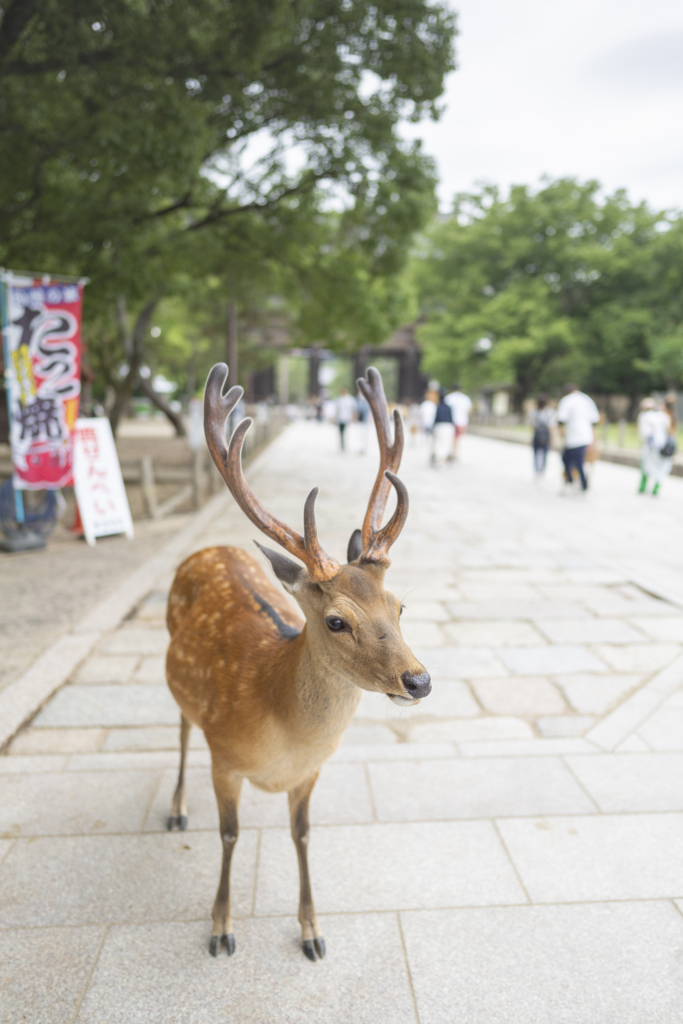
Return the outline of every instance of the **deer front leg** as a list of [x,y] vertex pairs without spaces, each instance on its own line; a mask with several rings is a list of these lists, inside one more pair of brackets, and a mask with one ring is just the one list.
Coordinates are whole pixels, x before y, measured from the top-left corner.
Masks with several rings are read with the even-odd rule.
[[185,778],[185,772],[189,739],[192,724],[181,712],[180,741],[180,762],[178,782],[173,798],[172,813],[167,822],[167,827],[170,832],[176,827],[182,831],[188,827]]
[[288,793],[292,837],[294,841],[298,858],[300,878],[300,891],[299,920],[302,930],[303,953],[312,961],[325,956],[325,943],[318,924],[312,897],[309,873],[307,849],[309,834],[309,803],[311,794],[318,777],[318,772]]
[[212,956],[217,956],[220,942],[227,949],[228,955],[233,955],[235,948],[235,941],[232,929],[230,898],[230,871],[232,856],[238,836],[238,810],[242,776],[232,771],[223,771],[212,765],[213,783],[218,806],[223,855],[220,879],[212,913],[213,925],[209,950]]

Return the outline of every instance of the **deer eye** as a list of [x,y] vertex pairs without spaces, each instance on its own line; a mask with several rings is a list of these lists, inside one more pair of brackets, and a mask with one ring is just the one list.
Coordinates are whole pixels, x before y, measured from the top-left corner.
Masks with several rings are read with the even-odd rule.
[[328,617],[326,620],[326,624],[331,631],[337,632],[342,631],[346,628],[346,624],[341,618],[335,617]]

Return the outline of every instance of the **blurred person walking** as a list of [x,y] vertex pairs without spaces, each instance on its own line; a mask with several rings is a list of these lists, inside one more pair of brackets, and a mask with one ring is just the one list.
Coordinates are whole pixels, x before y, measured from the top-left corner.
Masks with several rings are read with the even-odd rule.
[[577,384],[567,384],[563,389],[563,396],[559,403],[557,411],[557,421],[564,426],[564,449],[562,454],[566,487],[563,493],[572,493],[569,489],[573,487],[573,473],[575,469],[580,479],[582,492],[586,492],[588,483],[584,468],[584,461],[587,447],[592,444],[594,437],[593,425],[599,422],[600,414],[593,400],[587,395],[580,391]]
[[342,387],[335,404],[336,408],[336,421],[339,430],[340,446],[341,451],[345,451],[345,434],[346,428],[354,419],[357,413],[357,408],[356,399],[350,395],[346,388]]
[[453,414],[451,406],[446,402],[446,389],[441,389],[439,401],[436,407],[433,428],[431,461],[432,465],[437,466],[452,459],[452,452],[455,435],[455,426],[453,422]]
[[644,398],[640,404],[640,410],[637,421],[638,431],[642,442],[641,457],[641,480],[637,493],[646,493],[649,477],[653,479],[653,496],[657,495],[665,477],[671,473],[675,448],[675,418],[666,411],[665,403],[656,404],[652,398]]
[[555,411],[549,404],[548,396],[542,392],[537,398],[537,406],[531,417],[531,424],[533,428],[532,445],[534,456],[534,469],[536,477],[540,478],[545,472],[547,461],[547,455],[551,445],[552,438],[551,431],[556,421]]
[[459,383],[453,383],[450,394],[446,394],[446,401],[452,411],[455,430],[452,449],[452,458],[456,458],[458,443],[460,438],[466,431],[469,420],[469,416],[472,406],[471,398],[462,392],[462,391]]
[[423,401],[420,406],[420,413],[423,435],[427,436],[432,434],[435,420],[436,411],[439,400],[438,384],[435,382],[430,382]]

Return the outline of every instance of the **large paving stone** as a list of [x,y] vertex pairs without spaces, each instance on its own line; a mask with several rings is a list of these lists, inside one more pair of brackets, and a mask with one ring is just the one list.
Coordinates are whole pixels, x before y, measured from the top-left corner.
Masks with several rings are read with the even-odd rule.
[[649,639],[647,635],[630,625],[622,619],[596,618],[598,619],[545,619],[539,621],[538,627],[552,643],[571,644],[578,641],[583,644],[603,643],[616,644],[636,643],[637,642],[646,643]]
[[644,678],[642,675],[621,674],[579,674],[558,676],[556,680],[573,708],[581,714],[592,715],[603,715],[641,684]]
[[471,685],[479,701],[485,710],[493,714],[510,715],[528,718],[533,718],[547,714],[560,714],[567,710],[564,699],[554,685],[542,677],[509,677],[502,679],[481,679],[473,680]]
[[471,620],[448,624],[444,626],[445,633],[453,643],[469,646],[521,646],[538,645],[544,643],[544,637],[528,622],[513,619],[507,621],[494,619],[489,621],[483,620]]
[[638,726],[638,735],[643,738],[650,747],[656,751],[677,750],[683,750],[683,707],[675,705],[672,701],[668,701],[644,722]]
[[476,582],[472,580],[462,580],[457,583],[459,589],[467,601],[478,602],[497,602],[495,601],[530,603],[539,600],[540,596],[538,589],[533,585],[484,582]]
[[683,811],[683,753],[645,753],[636,755],[625,753],[567,758],[569,765],[603,812],[607,813],[653,811]]
[[522,719],[509,716],[485,716],[471,719],[453,719],[426,723],[415,722],[410,731],[410,741],[414,743],[456,743],[483,740],[524,739],[533,737],[533,731],[530,725]]
[[563,645],[548,645],[540,647],[514,648],[498,648],[496,654],[513,673],[520,675],[537,675],[564,674],[578,672],[606,672],[606,665],[590,651],[581,646]]
[[13,775],[3,780],[0,808],[0,835],[8,837],[136,832],[140,830],[158,781],[158,771],[118,771],[86,773],[54,773]]
[[[361,763],[325,764],[311,797],[311,824],[338,824],[372,822],[373,815],[364,767]],[[265,793],[244,780],[239,809],[240,828],[289,826],[288,802],[286,793]],[[189,769],[187,773],[188,815],[190,829],[219,829],[216,802],[210,769]],[[165,829],[177,780],[177,771],[174,767],[165,772],[151,808],[145,827],[145,831],[160,831]]]
[[[177,724],[173,726],[143,726],[128,728],[124,727],[111,729],[101,749],[106,752],[126,752],[150,750],[162,750],[179,751],[180,747],[179,722],[179,710],[177,710]],[[208,750],[203,732],[198,728],[193,728],[190,733],[189,750]]]
[[542,818],[531,820],[500,819],[498,826],[508,851],[533,902],[541,903],[672,898],[683,892],[683,861],[680,854],[683,843],[683,814],[640,814],[584,817]]
[[467,647],[446,646],[432,649],[420,647],[413,648],[415,655],[425,666],[430,673],[435,684],[441,680],[460,679],[460,680],[485,676],[506,675],[506,669],[493,651],[486,647]]
[[414,1009],[398,924],[394,914],[321,917],[328,951],[325,960],[312,965],[303,955],[300,945],[300,928],[294,915],[278,920],[245,920],[235,922],[236,954],[228,961],[226,954],[215,960],[207,953],[209,924],[188,923],[114,927],[109,932],[80,1013],[77,1024],[193,1024],[333,1024],[376,1024],[381,1020],[397,1024],[415,1024]]
[[409,598],[406,605],[401,619],[401,623],[410,623],[419,621],[434,622],[446,622],[450,618],[443,602],[435,600],[431,601],[422,601]]
[[164,629],[130,627],[119,629],[103,641],[98,648],[100,653],[114,654],[161,655],[165,654],[169,640],[169,633]]
[[97,956],[104,933],[104,928],[32,928],[0,931],[0,1018],[4,1024],[71,1024],[90,972]]
[[13,754],[9,756],[0,756],[0,775],[11,774],[21,775],[25,773],[34,773],[61,772],[65,767],[69,759],[68,755],[29,755]]
[[679,952],[683,943],[683,920],[670,903],[618,903],[577,906],[495,908],[401,913],[401,920],[421,1024],[449,1024],[456,1021],[471,1024],[663,1024],[679,1024],[683,979]]
[[644,617],[635,617],[630,620],[637,628],[653,639],[663,642],[669,642],[683,644],[683,615],[659,618],[650,616]]
[[342,736],[341,746],[359,746],[389,744],[394,744],[398,742],[398,735],[390,728],[377,722],[357,722],[353,721]]
[[[156,921],[209,920],[219,877],[221,858],[221,841],[214,831],[198,833],[172,833],[153,835],[66,837],[17,840],[0,867],[0,927],[22,926],[93,925],[116,921],[146,924]],[[233,911],[238,916],[250,915],[252,905],[257,839],[256,831],[242,830],[235,849],[232,874]]]
[[424,716],[445,717],[473,717],[481,714],[481,709],[473,697],[469,686],[463,682],[442,680],[436,683],[429,696],[413,707],[400,708],[393,704],[386,696],[367,692],[363,693],[356,715],[356,719],[376,721],[409,723]]
[[20,733],[11,743],[10,750],[11,755],[39,755],[79,753],[92,752],[99,750],[107,734],[106,730],[102,728],[34,728],[30,727]]
[[74,682],[81,684],[90,685],[108,683],[128,683],[140,659],[139,654],[104,655],[98,654],[87,658],[76,674]]
[[580,604],[564,600],[544,600],[540,598],[532,602],[522,602],[495,600],[477,603],[469,602],[449,602],[446,608],[455,619],[468,620],[509,620],[534,620],[542,618],[557,618],[589,617],[588,613]]
[[458,745],[458,749],[463,757],[534,757],[573,753],[595,753],[594,745],[581,738],[534,738],[530,739],[496,740],[477,742],[463,742]]
[[147,656],[142,658],[134,674],[133,679],[134,683],[165,685],[166,681],[165,666],[165,658],[161,656]]
[[423,762],[373,763],[368,768],[376,810],[380,821],[421,821],[554,814],[591,814],[596,808],[558,758],[529,758],[460,759]]
[[621,646],[602,645],[596,648],[596,652],[603,661],[618,672],[651,674],[663,668],[672,662],[682,652],[679,645],[650,643],[650,644],[627,645]]
[[418,646],[422,647],[437,648],[445,645],[446,639],[444,634],[437,623],[421,621],[409,622],[401,623],[401,632],[405,641],[410,647],[414,647]]
[[541,716],[536,721],[536,725],[542,736],[546,738],[579,737],[584,735],[595,723],[595,717],[586,715],[557,715],[555,716]]
[[[410,824],[385,824],[334,826],[316,829],[312,834],[309,850],[314,898],[319,912],[354,912],[465,905],[511,904],[527,901],[491,823],[470,821]],[[262,833],[259,861],[256,903],[256,916],[291,913],[298,890],[296,857],[288,829],[266,829]]]
[[178,723],[180,714],[178,706],[167,688],[151,685],[110,686],[105,684],[95,687],[74,685],[63,687],[33,721],[34,727],[49,727],[167,725]]

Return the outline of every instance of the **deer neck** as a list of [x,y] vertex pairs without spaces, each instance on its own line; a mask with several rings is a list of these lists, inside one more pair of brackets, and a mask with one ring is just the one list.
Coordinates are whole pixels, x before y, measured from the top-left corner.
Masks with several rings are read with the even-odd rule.
[[303,631],[291,644],[289,655],[291,667],[287,674],[294,683],[289,690],[289,722],[297,731],[311,739],[317,736],[323,745],[334,743],[334,748],[354,716],[362,691],[354,682],[338,671],[327,651],[319,649],[312,638],[309,630],[305,626]]

